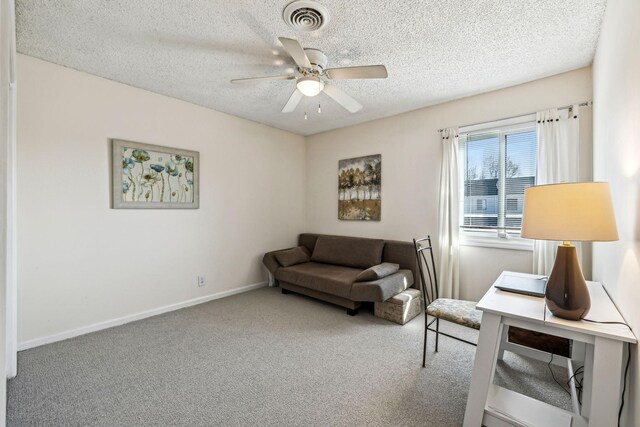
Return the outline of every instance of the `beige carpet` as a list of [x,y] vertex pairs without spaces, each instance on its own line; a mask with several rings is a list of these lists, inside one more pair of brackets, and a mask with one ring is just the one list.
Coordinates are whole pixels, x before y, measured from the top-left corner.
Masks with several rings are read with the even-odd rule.
[[[276,287],[257,290],[18,353],[19,375],[8,383],[8,426],[296,426],[457,426],[461,424],[469,385],[475,347],[442,337],[438,354],[429,349],[427,368],[421,368],[423,319],[419,317],[403,327],[375,317],[365,309],[356,317],[346,316],[344,309],[293,294],[283,296]],[[506,353],[505,362],[499,364],[496,380],[510,388],[565,407],[569,405],[569,398],[552,380],[546,365]],[[455,331],[475,339],[477,332],[454,326]],[[556,378],[566,382],[566,374],[555,368]]]

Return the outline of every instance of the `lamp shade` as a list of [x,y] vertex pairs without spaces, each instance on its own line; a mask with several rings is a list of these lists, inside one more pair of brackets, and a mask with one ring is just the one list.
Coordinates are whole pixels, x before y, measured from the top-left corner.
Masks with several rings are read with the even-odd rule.
[[527,238],[546,240],[579,241],[611,241],[618,240],[618,236],[608,183],[600,182],[579,182],[543,185],[526,188],[524,194],[524,206],[521,236]]

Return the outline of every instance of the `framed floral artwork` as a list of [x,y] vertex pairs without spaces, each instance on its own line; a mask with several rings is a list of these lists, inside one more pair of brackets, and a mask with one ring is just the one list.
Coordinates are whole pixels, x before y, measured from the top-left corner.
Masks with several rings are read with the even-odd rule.
[[199,152],[128,141],[112,139],[112,206],[117,209],[130,208],[162,208],[197,209],[199,205]]

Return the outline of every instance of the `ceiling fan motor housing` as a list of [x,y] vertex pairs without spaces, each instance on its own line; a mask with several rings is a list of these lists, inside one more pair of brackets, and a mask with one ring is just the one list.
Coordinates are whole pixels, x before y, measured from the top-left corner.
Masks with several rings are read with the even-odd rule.
[[321,51],[317,49],[309,48],[305,48],[304,50],[308,58],[310,63],[312,64],[313,68],[320,72],[325,69],[328,61],[327,56]]

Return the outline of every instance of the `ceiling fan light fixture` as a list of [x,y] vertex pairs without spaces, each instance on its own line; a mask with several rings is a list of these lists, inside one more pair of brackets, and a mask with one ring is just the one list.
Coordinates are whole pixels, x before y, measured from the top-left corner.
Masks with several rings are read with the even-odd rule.
[[324,88],[324,84],[319,78],[315,77],[303,77],[298,80],[296,85],[298,90],[305,96],[312,97],[318,95]]

